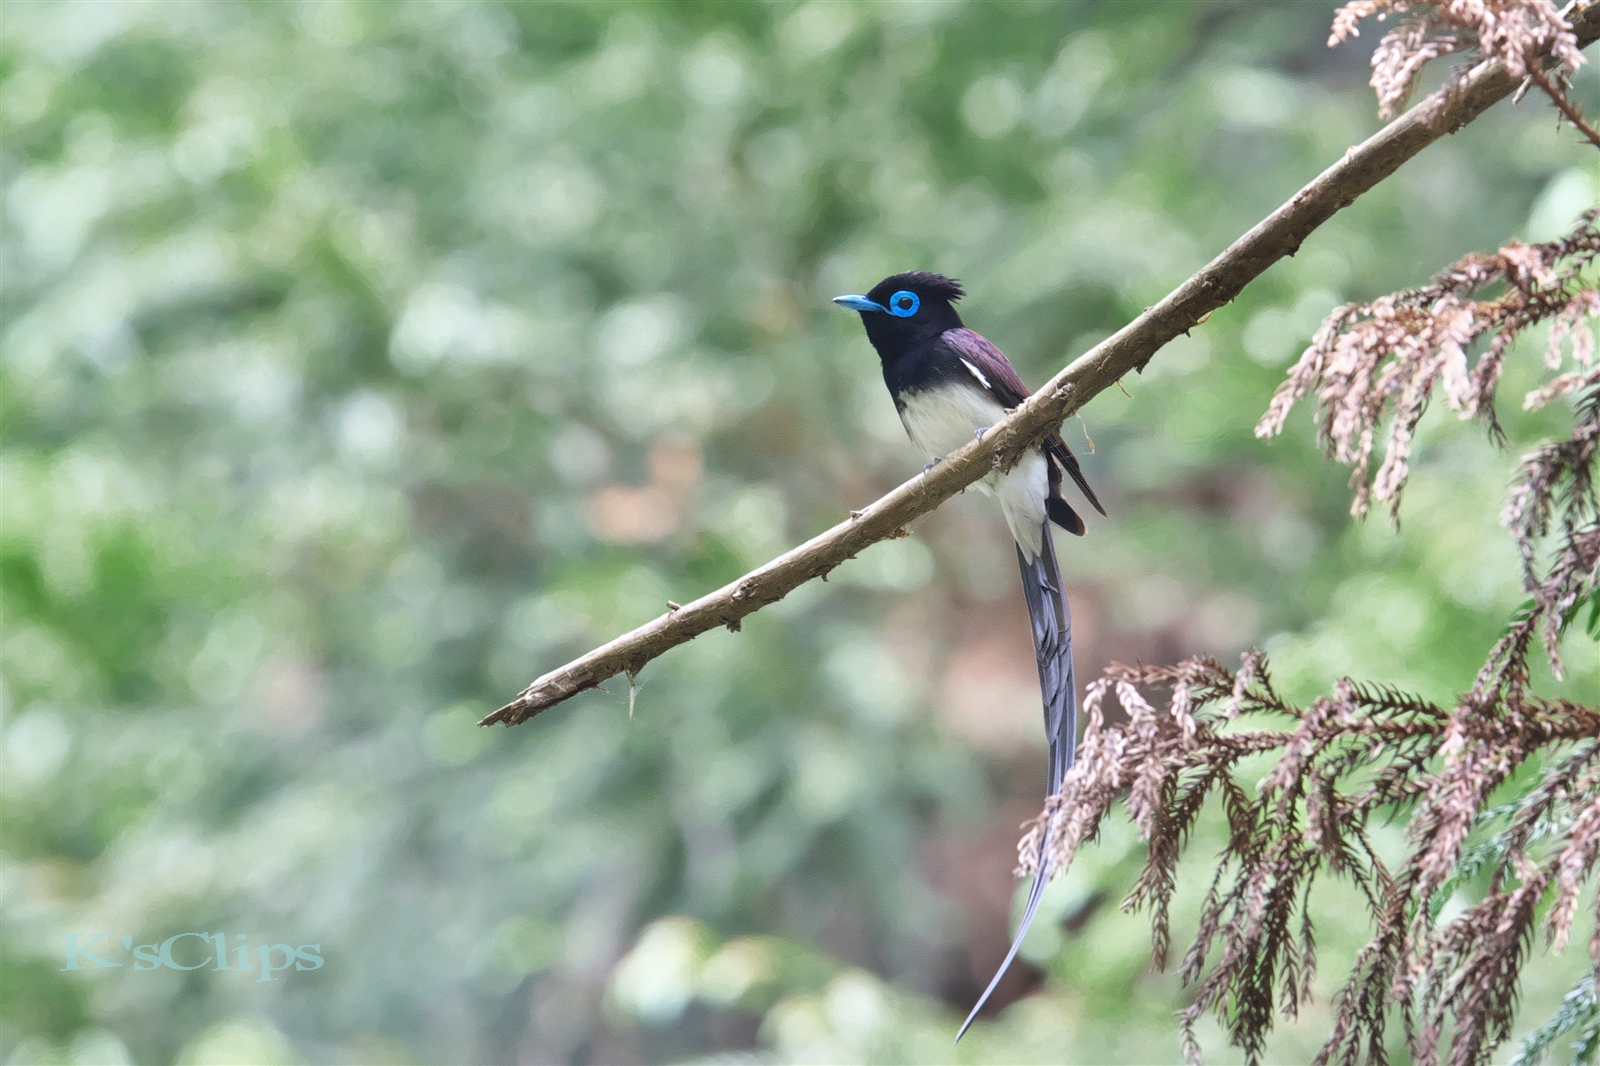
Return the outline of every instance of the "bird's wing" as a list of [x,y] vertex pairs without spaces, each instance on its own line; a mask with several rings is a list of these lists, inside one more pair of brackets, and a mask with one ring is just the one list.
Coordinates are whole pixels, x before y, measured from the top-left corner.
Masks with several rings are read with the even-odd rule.
[[1044,440],[1043,446],[1053,465],[1057,466],[1068,474],[1098,512],[1103,516],[1107,514],[1086,479],[1076,457],[1059,435],[1052,435]]
[[[1046,797],[1059,793],[1064,776],[1075,760],[1077,703],[1071,641],[1071,617],[1047,520],[1043,523],[1041,553],[1030,559],[1019,546],[1018,557],[1033,635],[1044,710],[1044,723],[1049,749]],[[956,1038],[960,1040],[994,990],[1015,957],[1035,915],[1051,873],[1048,858],[1056,826],[1053,818],[1041,839],[1036,872],[1022,919],[1005,959],[966,1020]]]
[[1010,362],[998,348],[975,331],[962,327],[946,331],[941,338],[967,366],[977,383],[1007,410],[1014,408],[1029,396],[1030,392]]
[[[997,347],[975,331],[963,327],[944,332],[942,339],[964,363],[978,385],[1009,411],[1029,397],[1030,392],[1011,363]],[[1043,447],[1052,462],[1051,495],[1058,498],[1059,476],[1056,471],[1064,471],[1076,484],[1099,513],[1106,513],[1086,479],[1076,457],[1057,433],[1044,439]],[[1061,501],[1060,506],[1051,508],[1052,517],[1064,528],[1079,535],[1083,532],[1082,522],[1065,502]]]

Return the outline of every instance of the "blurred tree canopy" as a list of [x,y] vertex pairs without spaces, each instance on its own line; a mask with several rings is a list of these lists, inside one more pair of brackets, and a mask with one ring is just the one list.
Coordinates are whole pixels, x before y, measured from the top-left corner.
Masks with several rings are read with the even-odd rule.
[[[645,670],[631,720],[625,691],[586,694],[514,731],[479,731],[475,720],[547,667],[761,563],[916,471],[859,324],[826,301],[901,268],[939,269],[968,283],[964,312],[1035,384],[1167,291],[1377,124],[1362,50],[1324,48],[1331,7],[1234,3],[364,4],[331,2],[9,4],[0,15],[0,111],[6,223],[0,250],[0,560],[4,731],[0,1051],[15,1062],[658,1062],[743,1051],[751,1061],[1172,1061],[1183,988],[1150,968],[1144,922],[1116,907],[1141,859],[1132,826],[1113,823],[1051,892],[1004,1001],[1035,991],[951,1049],[955,1023],[1005,949],[1017,823],[1035,812],[1043,756],[1031,648],[1002,522],[981,501],[961,500],[730,632],[707,634]],[[1331,307],[1415,284],[1466,251],[1556,234],[1600,196],[1595,156],[1533,100],[1495,109],[1361,199],[1211,320],[1065,429],[1112,516],[1062,551],[1077,619],[1079,669],[1265,646],[1291,699],[1353,672],[1443,699],[1465,687],[1521,597],[1514,548],[1495,522],[1511,458],[1450,418],[1423,422],[1402,531],[1349,522],[1343,472],[1322,461],[1306,422],[1268,448],[1250,432],[1284,370]],[[271,944],[321,945],[318,970],[136,969],[131,948],[186,932],[226,935],[259,957]],[[1529,969],[1524,1013],[1536,1027],[1585,965],[1580,950]],[[1327,988],[1365,937],[1355,899],[1322,918]],[[1596,698],[1600,649],[1575,631],[1565,681],[1536,678],[1542,692]],[[1562,407],[1501,413],[1515,453],[1571,421]],[[1278,1032],[1268,1057],[1302,1061],[1321,1041],[1325,1012]],[[68,971],[69,947],[103,931],[98,964]],[[1589,64],[1575,94],[1594,115],[1600,82]],[[1194,915],[1205,882],[1180,891],[1177,916]]]

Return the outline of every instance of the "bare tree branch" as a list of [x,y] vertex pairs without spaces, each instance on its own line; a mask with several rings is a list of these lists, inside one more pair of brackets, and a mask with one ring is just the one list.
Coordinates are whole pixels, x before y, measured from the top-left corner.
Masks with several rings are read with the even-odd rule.
[[[1072,363],[980,439],[950,455],[929,472],[907,482],[842,523],[720,589],[668,613],[538,678],[515,698],[480,723],[514,725],[620,673],[634,677],[645,664],[670,649],[720,625],[737,630],[742,618],[780,599],[804,582],[825,575],[875,542],[906,534],[906,526],[999,466],[1006,469],[1089,400],[1129,372],[1142,369],[1156,351],[1203,320],[1281,258],[1294,254],[1309,234],[1434,141],[1462,127],[1517,88],[1519,82],[1499,59],[1480,63],[1463,77],[1428,97],[1335,163],[1155,306]],[[1600,0],[1589,0],[1569,12],[1579,48],[1600,39]]]

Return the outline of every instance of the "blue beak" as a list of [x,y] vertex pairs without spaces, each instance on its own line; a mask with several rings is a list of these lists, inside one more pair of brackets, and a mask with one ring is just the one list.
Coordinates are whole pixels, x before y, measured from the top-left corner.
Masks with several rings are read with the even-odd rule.
[[863,295],[842,295],[834,298],[832,302],[859,312],[876,312],[887,313],[887,308]]

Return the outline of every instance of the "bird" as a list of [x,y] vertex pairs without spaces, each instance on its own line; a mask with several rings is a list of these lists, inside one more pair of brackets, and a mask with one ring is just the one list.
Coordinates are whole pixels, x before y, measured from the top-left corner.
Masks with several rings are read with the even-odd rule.
[[[879,356],[886,385],[912,444],[930,458],[925,471],[996,423],[1031,394],[1001,349],[965,325],[953,304],[966,294],[960,282],[934,272],[908,271],[885,278],[865,294],[838,295],[832,302],[859,313],[868,338]],[[1071,642],[1071,617],[1050,530],[1051,523],[1081,537],[1086,524],[1061,495],[1063,475],[1071,478],[1100,515],[1105,513],[1074,455],[1058,433],[1048,436],[1007,471],[993,470],[976,484],[981,492],[997,497],[1015,544],[1035,647],[1049,751],[1046,796],[1055,795],[1075,758],[1077,701]],[[1013,962],[1037,910],[1051,872],[1046,856],[1055,826],[1054,819],[1042,835],[1036,871],[1022,918],[1006,957],[956,1035],[958,1043]]]

